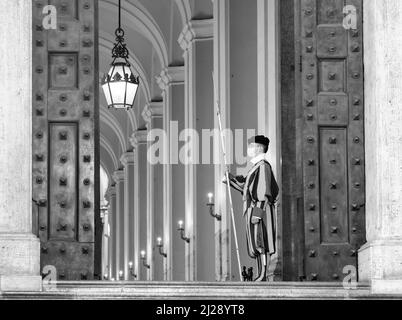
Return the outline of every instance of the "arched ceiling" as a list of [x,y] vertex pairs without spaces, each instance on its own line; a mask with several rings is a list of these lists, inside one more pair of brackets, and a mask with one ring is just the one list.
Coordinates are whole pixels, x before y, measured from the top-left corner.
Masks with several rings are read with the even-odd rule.
[[103,166],[111,176],[113,175],[114,171],[116,171],[119,166],[115,153],[108,139],[101,135],[100,138],[100,161]]
[[[122,26],[126,31],[126,39],[128,43],[132,38],[131,32],[136,32],[141,33],[144,37],[150,41],[159,58],[161,66],[164,66],[168,64],[168,58],[166,41],[158,25],[146,8],[137,0],[127,0],[122,2]],[[116,0],[99,0],[100,13],[99,24],[102,30],[114,34],[117,25],[118,3]],[[169,2],[172,0],[161,0]]]

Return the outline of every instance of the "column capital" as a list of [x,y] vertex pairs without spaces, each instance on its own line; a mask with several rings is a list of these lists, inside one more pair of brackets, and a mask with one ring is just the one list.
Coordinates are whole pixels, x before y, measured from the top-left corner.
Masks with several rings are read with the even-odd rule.
[[184,74],[184,66],[176,66],[172,67],[168,67],[163,69],[160,75],[156,77],[156,80],[161,90],[165,91],[170,85],[179,84],[183,84],[185,79]]
[[124,181],[124,171],[122,170],[118,170],[114,172],[112,177],[115,182],[118,183],[119,183]]
[[136,148],[141,144],[146,144],[147,142],[148,130],[137,130],[137,131],[133,133],[130,139],[130,141],[133,147]]
[[162,117],[163,115],[163,101],[159,101],[161,102],[151,102],[147,104],[144,108],[143,113],[142,111],[142,116],[144,120],[148,125],[154,117],[155,118]]
[[135,161],[135,156],[134,152],[127,152],[121,155],[120,161],[125,167],[129,165],[134,165]]
[[188,50],[194,40],[198,40],[202,39],[204,40],[213,39],[213,25],[214,19],[204,19],[202,20],[192,20],[187,23],[184,27],[179,37],[178,42],[181,47],[184,51]]

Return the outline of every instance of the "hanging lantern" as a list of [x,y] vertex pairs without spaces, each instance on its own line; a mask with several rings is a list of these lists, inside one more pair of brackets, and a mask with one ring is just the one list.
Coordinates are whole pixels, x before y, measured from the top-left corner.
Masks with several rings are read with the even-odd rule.
[[129,52],[124,41],[124,31],[121,27],[121,0],[119,0],[119,26],[115,33],[116,35],[116,42],[112,51],[112,55],[113,61],[111,65],[110,71],[106,74],[102,80],[102,86],[106,99],[109,108],[122,109],[129,109],[133,107],[139,84],[139,77],[135,76],[128,61]]

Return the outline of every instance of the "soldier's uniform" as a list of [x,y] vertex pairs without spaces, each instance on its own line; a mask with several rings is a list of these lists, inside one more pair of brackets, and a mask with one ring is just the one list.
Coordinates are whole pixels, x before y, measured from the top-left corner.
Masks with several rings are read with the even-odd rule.
[[230,185],[243,194],[243,216],[245,220],[247,243],[248,253],[251,258],[257,259],[257,264],[259,277],[257,279],[264,282],[268,255],[272,255],[276,252],[275,239],[276,236],[275,227],[274,205],[279,191],[271,166],[265,158],[265,154],[261,154],[252,160],[253,166],[248,172],[246,177],[240,176],[230,178]]

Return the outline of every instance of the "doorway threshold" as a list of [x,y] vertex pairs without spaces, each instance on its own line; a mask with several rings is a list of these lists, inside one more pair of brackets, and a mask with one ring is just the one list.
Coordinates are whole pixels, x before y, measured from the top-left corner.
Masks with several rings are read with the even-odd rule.
[[345,289],[341,283],[295,282],[267,282],[263,283],[245,282],[148,282],[136,281],[132,282],[124,281],[91,281],[69,282],[58,282],[50,286],[45,284],[41,293],[10,292],[1,294],[0,299],[30,299],[39,300],[43,299],[60,300],[127,300],[133,299],[154,300],[178,300],[182,299],[203,300],[277,300],[289,299],[328,300],[361,299],[398,298],[402,297],[373,295],[369,284],[358,284],[354,289]]

